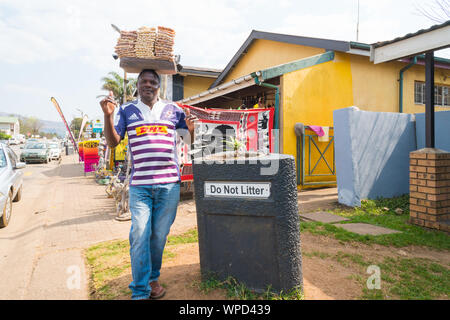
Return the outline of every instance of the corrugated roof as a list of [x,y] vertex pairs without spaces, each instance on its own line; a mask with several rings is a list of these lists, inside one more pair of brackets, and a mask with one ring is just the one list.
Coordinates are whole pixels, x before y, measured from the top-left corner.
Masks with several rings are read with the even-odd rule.
[[380,42],[377,42],[373,44],[374,48],[382,47],[383,46],[400,41],[419,35],[445,27],[450,25],[450,20],[438,25],[434,25],[429,28],[425,29],[422,29],[416,32],[407,34],[407,35],[400,37],[398,37],[392,40]]
[[18,118],[16,117],[0,117],[0,123],[14,123],[18,122]]
[[178,71],[179,74],[187,74],[204,76],[213,77],[218,77],[222,71],[221,69],[206,68],[187,66],[182,66],[181,70]]

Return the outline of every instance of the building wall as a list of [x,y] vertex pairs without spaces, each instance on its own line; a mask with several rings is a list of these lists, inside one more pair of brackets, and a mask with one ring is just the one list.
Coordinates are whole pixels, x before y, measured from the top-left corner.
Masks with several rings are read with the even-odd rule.
[[[405,113],[421,113],[425,112],[425,104],[415,104],[414,99],[414,91],[415,81],[420,81],[425,82],[425,66],[420,65],[416,65],[407,70],[404,74],[403,95],[403,109]],[[435,85],[441,85],[450,86],[450,70],[435,67]],[[435,111],[446,111],[450,110],[450,107],[443,107],[435,106]]]
[[336,158],[336,167],[338,187],[338,202],[350,206],[360,206],[362,199],[375,199],[379,197],[389,198],[409,193],[409,153],[416,150],[414,115],[389,112],[372,112],[362,111],[354,107],[334,111],[334,123]]
[[18,120],[16,123],[0,123],[0,131],[4,132],[5,133],[14,137],[20,133],[20,128]]
[[[295,124],[299,122],[305,125],[333,126],[333,110],[348,107],[353,105],[352,83],[352,77],[350,59],[348,55],[344,54],[336,53],[335,60],[285,74],[282,77],[282,104],[281,108],[282,116],[282,153],[286,154],[290,154],[297,158],[297,138],[294,131]],[[326,156],[327,161],[331,164],[333,160],[332,152],[328,152]],[[330,177],[317,177],[314,181],[330,181]],[[328,171],[325,164],[321,163],[317,170],[321,171]]]
[[[391,112],[399,112],[399,73],[401,69],[408,65],[408,63],[394,62],[381,63],[376,65],[370,62],[369,57],[353,55],[348,55],[350,56],[353,85],[354,104],[362,110],[370,111]],[[404,72],[403,89],[403,113],[418,113],[426,111],[424,105],[418,105],[414,103],[414,87],[415,81],[425,81],[425,67],[420,65],[415,65]],[[435,68],[435,85],[450,85],[450,70]],[[447,110],[449,108],[436,107],[436,111]]]
[[324,49],[298,45],[266,40],[261,40],[259,39],[254,41],[248,49],[248,52],[242,56],[237,65],[227,75],[221,83],[225,83],[256,71],[286,63],[325,52]]
[[214,81],[216,79],[214,78],[195,76],[191,76],[189,75],[184,77],[183,84],[184,91],[183,93],[185,98],[193,96],[207,90]]
[[[435,112],[435,148],[450,152],[450,111]],[[426,143],[425,142],[426,137],[425,128],[425,113],[415,114],[416,118],[416,131],[417,149],[425,148]]]

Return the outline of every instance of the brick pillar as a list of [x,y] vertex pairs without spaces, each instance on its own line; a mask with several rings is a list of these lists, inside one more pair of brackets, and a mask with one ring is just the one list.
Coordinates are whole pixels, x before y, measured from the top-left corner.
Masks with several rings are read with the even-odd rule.
[[410,223],[425,227],[444,231],[450,233],[450,153],[442,150],[431,148],[425,148],[410,153]]

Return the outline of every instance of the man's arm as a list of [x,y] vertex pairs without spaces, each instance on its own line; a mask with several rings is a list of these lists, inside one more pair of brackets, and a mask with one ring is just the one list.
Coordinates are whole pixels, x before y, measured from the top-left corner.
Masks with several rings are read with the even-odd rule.
[[104,99],[100,102],[104,115],[104,133],[108,146],[112,148],[116,147],[120,143],[121,137],[117,132],[114,127],[114,121],[113,116],[115,108],[117,104],[114,100],[112,92],[110,90],[109,96]]
[[119,134],[116,131],[114,127],[114,123],[113,116],[111,115],[106,115],[105,113],[104,118],[104,133],[108,146],[112,148],[116,147],[120,142],[121,138]]

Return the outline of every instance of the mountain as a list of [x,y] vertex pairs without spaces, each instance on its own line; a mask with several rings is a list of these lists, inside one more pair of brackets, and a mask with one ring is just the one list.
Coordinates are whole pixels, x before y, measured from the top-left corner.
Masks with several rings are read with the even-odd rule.
[[[41,129],[42,132],[49,133],[55,133],[59,136],[64,137],[67,131],[67,130],[62,120],[60,121],[55,121],[43,120],[38,118],[41,122],[43,125]],[[10,113],[0,112],[0,116],[13,116],[22,119],[27,117],[21,115],[15,114]]]

